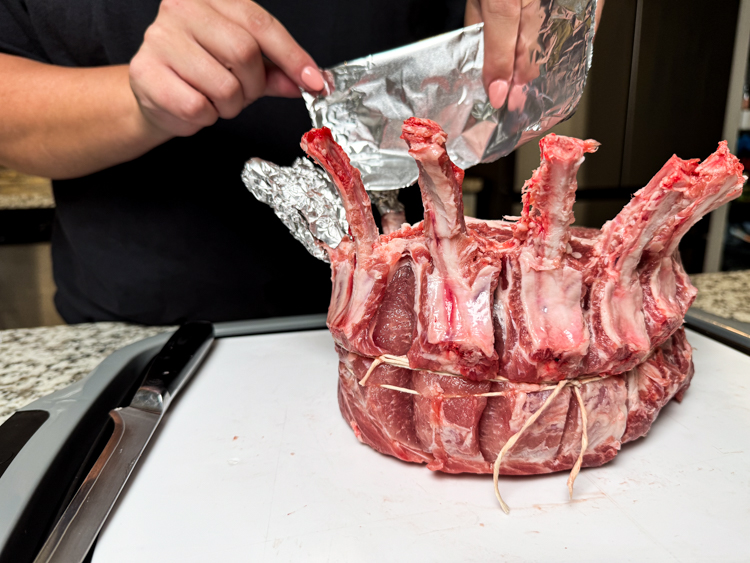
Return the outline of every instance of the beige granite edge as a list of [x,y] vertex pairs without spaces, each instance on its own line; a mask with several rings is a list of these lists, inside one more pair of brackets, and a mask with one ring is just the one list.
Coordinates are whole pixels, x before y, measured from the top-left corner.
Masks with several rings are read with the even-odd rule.
[[750,269],[741,271],[695,274],[690,276],[692,282],[699,290],[693,307],[700,309],[723,318],[733,319],[741,322],[750,323]]

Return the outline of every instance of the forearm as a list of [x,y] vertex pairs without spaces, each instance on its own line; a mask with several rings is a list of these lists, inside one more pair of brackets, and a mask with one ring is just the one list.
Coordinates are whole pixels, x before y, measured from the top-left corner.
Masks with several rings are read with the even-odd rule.
[[71,68],[48,65],[13,56],[0,55],[0,164],[28,173],[59,179],[82,176],[135,158],[169,139],[170,135],[146,121],[130,88],[127,65],[93,68]]

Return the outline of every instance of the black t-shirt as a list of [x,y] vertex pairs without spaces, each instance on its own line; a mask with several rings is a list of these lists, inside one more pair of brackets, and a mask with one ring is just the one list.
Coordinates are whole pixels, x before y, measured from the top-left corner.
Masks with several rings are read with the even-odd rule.
[[[198,318],[218,321],[319,312],[325,311],[331,289],[328,265],[311,257],[267,207],[254,199],[241,182],[240,175],[245,160],[255,156],[287,166],[300,155],[299,138],[311,126],[303,101],[265,97],[248,107],[237,118],[217,123],[189,138],[175,138],[140,158],[82,178],[53,182],[57,210],[52,245],[57,307],[66,322],[119,320],[149,324],[170,324]],[[159,0],[1,0],[0,5],[0,51],[58,65],[84,67],[129,63],[158,10]],[[258,2],[278,18],[321,67],[418,40],[461,25],[464,0],[332,0],[324,3],[307,0],[262,0]]]

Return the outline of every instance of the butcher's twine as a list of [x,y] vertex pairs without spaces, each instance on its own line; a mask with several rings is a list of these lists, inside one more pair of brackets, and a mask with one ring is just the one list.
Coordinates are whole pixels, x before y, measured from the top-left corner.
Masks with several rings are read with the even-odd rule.
[[[539,391],[553,390],[540,407],[529,417],[521,428],[509,438],[499,453],[493,465],[493,480],[495,494],[503,511],[509,515],[510,509],[502,498],[499,489],[499,472],[501,463],[504,456],[516,443],[527,429],[541,416],[565,387],[571,387],[579,406],[582,427],[581,448],[576,462],[571,470],[567,483],[570,497],[572,500],[574,482],[581,468],[585,451],[588,447],[587,416],[580,390],[580,386],[596,381],[600,381],[610,376],[600,376],[596,375],[564,380],[557,382],[541,382]],[[374,358],[365,375],[359,382],[359,386],[366,387],[366,382],[377,367],[382,364],[418,371],[423,371],[437,375],[455,377],[464,377],[456,374],[420,368],[411,367],[406,356],[398,356],[385,354]],[[462,395],[444,395],[445,399],[476,397],[491,397],[508,395],[508,391],[482,393]],[[416,395],[422,395],[418,391],[387,384],[379,384],[378,387],[395,391]],[[487,381],[505,383],[514,383],[506,378],[498,377]]]

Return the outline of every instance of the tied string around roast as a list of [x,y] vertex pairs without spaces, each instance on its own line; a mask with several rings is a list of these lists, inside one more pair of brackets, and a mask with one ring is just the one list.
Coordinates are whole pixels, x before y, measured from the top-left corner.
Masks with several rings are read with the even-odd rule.
[[[588,446],[587,415],[580,389],[583,385],[596,381],[600,381],[609,377],[596,375],[563,380],[558,382],[540,382],[538,392],[552,390],[550,394],[538,409],[528,418],[520,429],[509,438],[497,456],[493,465],[493,480],[495,494],[503,511],[509,515],[510,509],[502,498],[499,489],[499,473],[502,460],[507,453],[517,442],[527,429],[533,425],[536,421],[547,409],[565,387],[571,387],[578,404],[581,415],[582,432],[580,452],[567,481],[570,498],[572,499],[574,482],[581,468],[585,452]],[[360,386],[367,387],[367,381],[376,368],[380,365],[385,364],[416,371],[422,371],[436,375],[463,378],[463,376],[451,373],[411,367],[406,356],[398,356],[385,354],[374,358],[365,375],[359,382]],[[450,399],[474,397],[494,397],[507,395],[509,391],[496,391],[475,394],[453,395],[445,395],[443,399]],[[417,390],[385,384],[377,384],[376,387],[382,388],[414,395],[422,395]],[[514,383],[506,378],[496,377],[488,381],[502,383]]]

